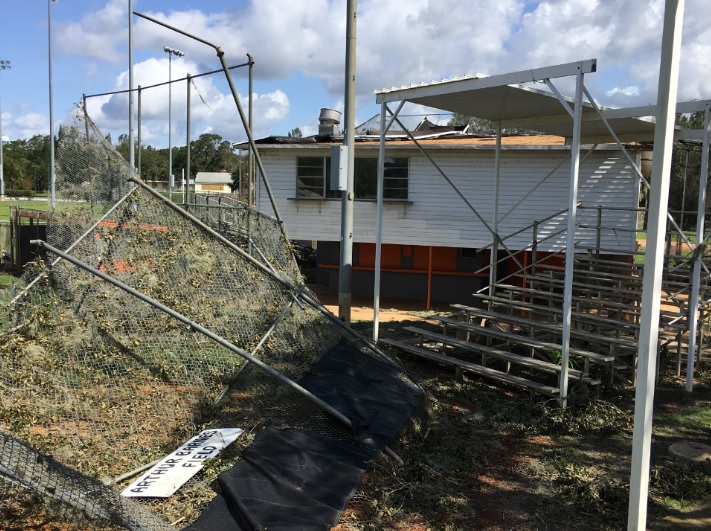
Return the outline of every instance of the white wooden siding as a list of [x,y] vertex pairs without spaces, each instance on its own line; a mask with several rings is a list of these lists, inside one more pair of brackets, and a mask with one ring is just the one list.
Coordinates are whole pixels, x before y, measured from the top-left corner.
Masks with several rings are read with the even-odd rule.
[[[424,156],[416,151],[388,152],[388,156],[406,156],[410,157],[409,182],[409,203],[385,203],[383,214],[383,243],[479,248],[491,244],[492,234],[486,226],[493,227],[495,181],[494,168],[494,152],[490,150],[442,150],[429,153],[480,216],[481,221]],[[504,150],[502,154],[499,199],[499,234],[504,237],[567,208],[570,170],[569,152],[554,150]],[[578,194],[578,223],[592,228],[580,227],[576,232],[576,243],[591,246],[595,245],[598,204],[603,207],[602,249],[633,250],[638,180],[624,157],[618,151],[595,151],[581,163]],[[340,237],[341,200],[295,200],[296,160],[297,156],[328,156],[328,151],[290,149],[263,150],[262,159],[280,213],[291,239],[338,241]],[[375,201],[356,201],[354,208],[354,242],[375,242],[377,208]],[[539,225],[539,238],[552,236],[539,246],[540,251],[565,248],[566,213]],[[528,230],[505,240],[505,245],[513,251],[530,246],[532,231]],[[258,204],[261,211],[272,212],[266,192],[260,182]]]

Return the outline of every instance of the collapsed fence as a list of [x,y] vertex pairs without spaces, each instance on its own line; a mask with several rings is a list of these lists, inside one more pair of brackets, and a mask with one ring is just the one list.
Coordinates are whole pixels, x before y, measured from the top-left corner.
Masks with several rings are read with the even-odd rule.
[[[411,417],[422,421],[422,390],[390,358],[323,308],[304,286],[279,222],[239,205],[191,205],[188,212],[133,178],[128,166],[81,111],[72,123],[62,127],[57,146],[57,208],[47,224],[46,260],[32,263],[8,302],[0,342],[0,488],[7,515],[28,507],[33,516],[42,512],[81,528],[168,529],[192,524],[216,496],[215,477],[236,463],[265,428],[299,430],[380,453]],[[203,429],[242,428],[245,433],[170,498],[126,498],[118,494],[139,473]],[[325,384],[329,357],[335,355],[380,368],[397,380],[380,389],[381,382],[366,378],[362,367],[348,366],[357,377]],[[396,387],[414,399],[374,413],[370,404],[367,409],[372,418],[360,418],[344,404],[362,407],[369,391],[385,404]]]

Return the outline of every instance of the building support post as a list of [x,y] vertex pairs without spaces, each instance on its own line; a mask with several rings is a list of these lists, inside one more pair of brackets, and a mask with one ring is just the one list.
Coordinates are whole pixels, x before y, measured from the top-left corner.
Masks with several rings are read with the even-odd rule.
[[489,295],[492,296],[495,294],[494,286],[498,277],[497,268],[498,270],[498,249],[499,245],[498,224],[499,213],[498,211],[499,203],[500,181],[501,138],[502,134],[501,122],[497,122],[497,133],[494,170],[495,176],[494,206],[492,224],[494,239],[491,250],[490,261]]
[[563,310],[563,324],[561,346],[561,367],[559,384],[560,400],[560,405],[566,408],[567,402],[569,367],[569,358],[572,306],[572,286],[574,270],[575,252],[575,237],[577,217],[577,197],[580,161],[580,151],[582,116],[584,79],[584,73],[579,69],[576,79],[575,101],[573,112],[573,133],[571,149],[571,174],[569,186],[569,197],[565,265],[565,276]]
[[654,155],[649,203],[649,218],[643,282],[640,329],[638,353],[633,439],[628,516],[628,531],[642,531],[646,530],[650,458],[660,305],[660,294],[663,271],[665,224],[668,201],[675,115],[684,6],[684,0],[666,0],[665,6],[658,91],[657,115],[654,142]]
[[380,127],[380,131],[377,174],[377,188],[376,195],[377,203],[376,226],[376,244],[374,274],[374,308],[373,331],[373,342],[377,343],[379,335],[379,316],[382,246],[382,225],[383,203],[384,169],[384,155],[386,126],[385,122],[386,116],[386,109],[387,103],[381,103]]

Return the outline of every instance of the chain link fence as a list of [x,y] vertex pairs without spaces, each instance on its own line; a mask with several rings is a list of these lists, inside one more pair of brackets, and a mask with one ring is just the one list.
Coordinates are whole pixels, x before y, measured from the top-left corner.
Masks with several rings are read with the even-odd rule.
[[[393,361],[323,308],[304,285],[282,228],[274,219],[241,205],[205,197],[182,209],[132,178],[131,169],[80,110],[60,131],[56,153],[56,194],[58,205],[48,224],[47,243],[72,259],[59,259],[53,251],[31,264],[15,289],[5,294],[6,311],[0,335],[0,492],[2,520],[65,522],[67,529],[173,529],[191,524],[215,495],[214,481],[217,473],[235,463],[261,426],[302,428],[340,439],[352,439],[352,430],[289,382],[297,382],[323,353],[345,337],[367,355],[391,365]],[[245,433],[169,499],[123,498],[118,493],[141,471],[205,428],[243,427]],[[116,281],[116,285],[100,279],[99,273]]]

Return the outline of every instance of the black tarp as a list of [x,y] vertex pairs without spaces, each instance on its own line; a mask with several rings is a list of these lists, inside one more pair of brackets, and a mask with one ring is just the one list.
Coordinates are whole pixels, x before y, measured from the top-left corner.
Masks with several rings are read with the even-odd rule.
[[353,425],[353,434],[358,441],[367,445],[377,452],[381,452],[390,441],[396,437],[423,399],[424,391],[412,382],[399,367],[377,360],[361,352],[351,343],[343,339],[314,364],[309,372],[298,382],[304,387],[349,418]]
[[217,476],[222,493],[215,498],[188,531],[244,531],[248,530],[291,531],[327,531],[338,522],[343,511],[360,484],[365,472],[389,442],[397,436],[424,397],[423,389],[408,380],[401,369],[365,355],[344,339],[313,365],[309,372],[299,383],[346,415],[353,422],[354,441],[341,441],[307,430],[262,428],[235,466]]

